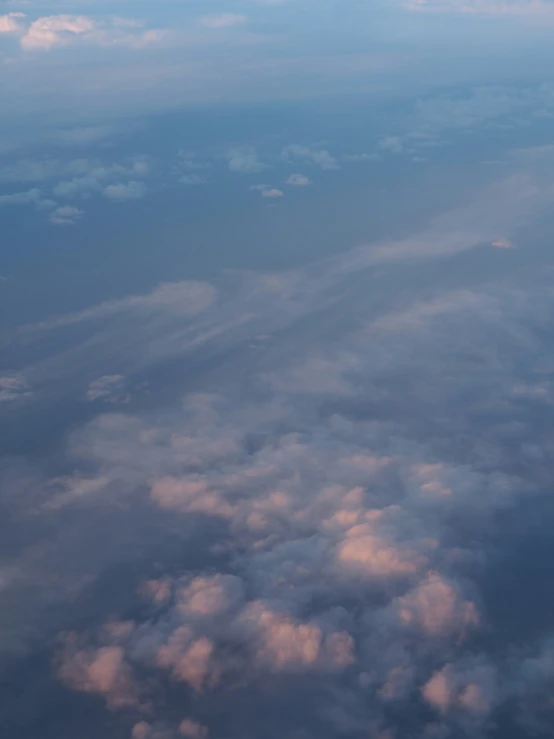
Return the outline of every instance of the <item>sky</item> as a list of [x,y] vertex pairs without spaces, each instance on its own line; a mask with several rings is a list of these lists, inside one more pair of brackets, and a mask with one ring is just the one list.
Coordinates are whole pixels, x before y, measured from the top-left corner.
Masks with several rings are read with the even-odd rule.
[[5,0],[0,3],[0,710],[5,739],[547,739],[554,724],[553,464],[554,354],[553,228],[554,172],[554,2],[546,0]]

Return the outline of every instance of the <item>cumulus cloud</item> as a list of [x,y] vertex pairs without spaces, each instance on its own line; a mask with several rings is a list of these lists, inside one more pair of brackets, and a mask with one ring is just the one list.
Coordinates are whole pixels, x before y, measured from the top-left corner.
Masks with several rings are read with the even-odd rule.
[[[130,376],[152,367],[164,369],[160,404],[98,415],[68,434],[68,474],[29,487],[52,500],[35,509],[73,516],[66,551],[79,551],[84,564],[67,576],[73,594],[82,592],[82,568],[91,578],[90,551],[80,532],[101,530],[114,561],[131,561],[123,577],[132,592],[102,609],[60,647],[58,675],[72,689],[101,697],[111,709],[124,708],[135,738],[219,735],[221,726],[245,726],[244,735],[258,735],[264,719],[283,736],[312,725],[323,736],[371,731],[376,737],[398,736],[408,719],[421,737],[484,736],[499,707],[510,712],[544,695],[554,673],[551,646],[531,644],[516,654],[501,636],[490,650],[487,640],[494,618],[483,583],[497,572],[497,551],[514,547],[501,539],[497,520],[543,505],[551,443],[549,433],[535,433],[539,401],[513,389],[531,385],[537,369],[551,374],[551,360],[542,355],[545,316],[552,313],[551,281],[538,275],[531,300],[516,275],[503,281],[464,282],[470,272],[453,269],[463,255],[470,261],[490,248],[491,239],[474,240],[484,224],[463,209],[423,233],[393,244],[376,245],[284,274],[233,275],[216,289],[205,283],[174,283],[44,323],[34,331],[95,327],[79,348],[28,370],[45,384],[71,369],[79,375],[79,399],[88,385],[95,399],[123,376],[118,363],[131,362]],[[195,361],[202,379],[186,376],[185,395],[168,396],[165,381]],[[417,257],[418,274],[399,298],[394,289]],[[41,556],[34,572],[44,573],[52,558]],[[443,251],[450,223],[455,249]],[[61,546],[47,535],[46,553]],[[505,222],[490,232],[511,235]],[[448,285],[435,281],[440,264]],[[124,361],[116,349],[124,342]],[[502,212],[512,213],[500,197]]]
[[312,147],[297,145],[288,145],[283,150],[281,156],[287,161],[293,162],[295,161],[306,162],[318,166],[324,170],[331,170],[338,169],[339,165],[336,159],[326,149],[318,149]]
[[147,193],[148,189],[144,182],[132,180],[126,183],[118,183],[109,185],[104,188],[103,193],[106,197],[112,200],[119,201],[134,200],[142,198]]
[[382,150],[388,151],[395,154],[400,154],[403,150],[403,143],[400,137],[396,136],[389,136],[380,140],[378,143],[379,148]]
[[[68,180],[63,180],[57,183],[53,189],[53,194],[58,197],[71,198],[88,198],[95,194],[103,193],[106,197],[116,200],[136,199],[144,196],[148,190],[144,182],[132,178],[137,176],[143,177],[149,174],[149,164],[146,157],[139,156],[126,163],[114,163],[107,165],[96,162],[90,162],[86,160],[76,160],[66,165],[65,170],[80,168],[80,175]],[[53,176],[54,162],[47,169],[48,176]],[[120,182],[123,177],[131,178],[128,182]],[[58,165],[59,171],[62,166]]]
[[65,647],[60,659],[59,674],[62,680],[75,689],[89,693],[96,693],[106,697],[110,707],[117,708],[135,704],[137,699],[135,683],[131,671],[125,661],[123,650],[116,646],[108,646],[95,650],[79,649],[74,635],[70,635],[67,639]]
[[103,46],[115,46],[119,45],[138,48],[158,43],[162,40],[165,32],[158,29],[154,30],[140,31],[135,28],[141,24],[128,19],[113,18],[99,21],[91,17],[83,15],[60,14],[40,17],[29,24],[20,39],[21,47],[27,51],[46,51],[55,47],[66,46],[79,42],[97,44]]
[[248,174],[261,172],[267,168],[267,165],[260,161],[255,150],[251,149],[239,150],[241,149],[233,149],[227,155],[229,170],[242,174]]
[[11,12],[11,13],[0,15],[0,34],[19,34],[23,32],[25,27],[23,21],[26,16],[21,12]]
[[267,198],[279,198],[284,196],[284,194],[281,190],[272,187],[268,185],[261,184],[257,185],[251,186],[250,190],[260,192],[261,196]]
[[96,25],[93,19],[85,16],[67,15],[45,16],[32,22],[21,40],[21,46],[25,49],[38,49],[45,50],[57,45],[69,43],[72,38],[89,34],[95,30]]
[[67,205],[58,207],[52,212],[49,218],[50,223],[61,226],[75,225],[79,219],[83,216],[84,211],[74,206]]
[[301,174],[293,174],[287,179],[286,184],[301,187],[310,185],[312,183],[309,178],[305,175]]

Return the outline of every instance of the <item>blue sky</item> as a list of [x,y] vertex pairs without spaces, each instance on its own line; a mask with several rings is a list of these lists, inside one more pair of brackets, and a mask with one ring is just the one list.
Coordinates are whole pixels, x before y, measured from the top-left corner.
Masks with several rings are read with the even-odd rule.
[[473,739],[544,739],[551,735],[554,674],[554,601],[551,594],[553,337],[552,238],[554,87],[551,80],[554,4],[541,0],[428,0],[385,2],[359,0],[49,1],[5,2],[0,9],[0,439],[0,682],[0,712],[7,739]]

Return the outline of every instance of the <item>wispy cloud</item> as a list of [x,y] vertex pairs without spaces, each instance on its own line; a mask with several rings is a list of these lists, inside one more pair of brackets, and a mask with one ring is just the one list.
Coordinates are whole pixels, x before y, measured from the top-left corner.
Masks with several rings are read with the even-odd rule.
[[245,15],[232,13],[224,13],[220,14],[206,16],[201,19],[201,23],[208,28],[217,29],[229,28],[239,26],[246,24],[248,19]]

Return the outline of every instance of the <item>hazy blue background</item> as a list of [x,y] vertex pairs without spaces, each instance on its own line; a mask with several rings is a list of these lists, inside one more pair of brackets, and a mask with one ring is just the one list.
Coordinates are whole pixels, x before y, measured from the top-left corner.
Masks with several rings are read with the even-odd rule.
[[133,2],[13,0],[0,6],[0,733],[8,739],[523,739],[551,736],[554,723],[553,459],[554,358],[553,217],[554,185],[554,3],[541,0],[431,0],[372,2],[365,0],[166,0]]

